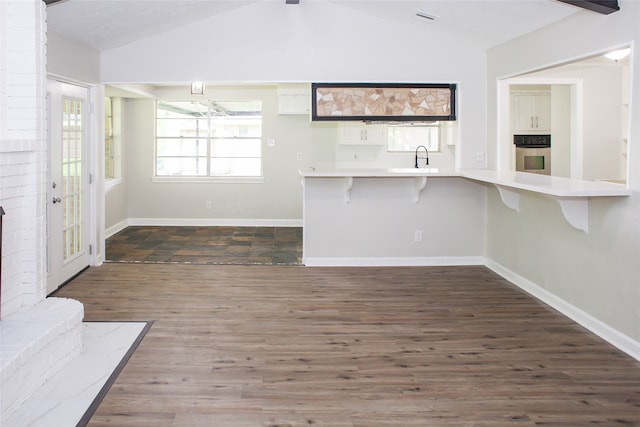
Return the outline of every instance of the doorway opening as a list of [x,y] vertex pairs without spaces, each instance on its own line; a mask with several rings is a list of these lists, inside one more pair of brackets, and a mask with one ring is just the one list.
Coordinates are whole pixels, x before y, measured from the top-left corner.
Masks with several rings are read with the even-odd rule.
[[544,123],[547,127],[527,129],[532,133],[546,133],[551,135],[551,175],[574,179],[604,181],[626,184],[629,158],[630,78],[630,56],[615,60],[607,58],[603,52],[582,59],[502,79],[498,83],[499,109],[498,114],[497,165],[499,170],[515,170],[515,149],[513,145],[515,123],[520,119],[514,111],[514,95],[530,93],[532,99],[537,94],[546,94],[547,103],[544,107],[549,115],[548,122],[533,120],[533,124]]

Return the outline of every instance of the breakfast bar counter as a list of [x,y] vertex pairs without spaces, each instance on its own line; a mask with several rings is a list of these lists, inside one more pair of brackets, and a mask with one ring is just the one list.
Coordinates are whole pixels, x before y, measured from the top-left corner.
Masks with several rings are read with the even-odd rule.
[[487,184],[495,186],[504,205],[519,213],[521,196],[534,192],[557,202],[567,223],[578,230],[589,233],[589,199],[607,197],[614,200],[630,195],[630,191],[625,185],[598,181],[587,181],[510,171],[476,170],[457,170],[434,168],[390,168],[368,169],[311,168],[300,172],[303,188],[303,256],[305,265],[406,265],[481,264],[484,247],[484,224]]

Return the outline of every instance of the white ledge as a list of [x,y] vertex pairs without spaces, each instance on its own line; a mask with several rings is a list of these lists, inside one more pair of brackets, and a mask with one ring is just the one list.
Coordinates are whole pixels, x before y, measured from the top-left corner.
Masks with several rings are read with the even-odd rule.
[[341,177],[364,178],[374,178],[419,177],[431,176],[436,177],[456,177],[461,176],[456,171],[437,168],[402,168],[368,169],[349,169],[330,168],[326,169],[312,169],[305,171],[299,171],[300,175],[305,178],[330,178]]
[[345,178],[345,203],[350,203],[351,199],[351,193],[354,183],[354,178],[415,178],[413,201],[418,204],[422,191],[426,188],[427,177],[457,177],[461,176],[457,172],[449,170],[445,171],[437,168],[398,168],[376,169],[327,169],[317,170],[313,169],[306,171],[299,170],[300,175],[304,178]]
[[479,170],[459,170],[459,176],[470,179],[494,184],[515,189],[524,190],[557,197],[598,197],[621,196],[628,196],[632,193],[623,185],[609,182],[599,181],[590,181],[578,180],[560,177],[511,171]]
[[512,171],[480,170],[441,170],[437,168],[400,168],[378,169],[327,169],[317,170],[298,171],[303,178],[345,178],[345,202],[349,203],[351,199],[351,190],[354,184],[354,178],[415,178],[414,195],[414,201],[417,203],[429,177],[457,177],[494,184],[498,190],[503,203],[512,210],[519,211],[520,191],[527,191],[545,195],[550,197],[557,201],[567,222],[576,229],[588,232],[588,202],[590,197],[615,197],[628,196],[632,193],[625,185],[603,181],[589,181]]
[[469,170],[460,172],[460,176],[465,178],[494,184],[497,188],[504,204],[511,209],[519,212],[519,202],[520,196],[519,192],[513,190],[524,190],[546,195],[556,200],[559,204],[567,222],[576,229],[588,232],[588,201],[590,197],[601,197],[630,196],[630,191],[624,185],[599,181],[589,181],[575,180],[566,178],[510,171],[501,172],[488,170]]

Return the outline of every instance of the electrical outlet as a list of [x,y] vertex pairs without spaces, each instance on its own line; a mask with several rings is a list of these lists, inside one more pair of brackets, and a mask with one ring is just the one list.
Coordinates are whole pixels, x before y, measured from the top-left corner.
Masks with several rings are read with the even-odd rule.
[[209,199],[207,202],[206,200],[206,209],[210,209],[208,210],[212,209],[212,203]]
[[267,141],[267,146],[270,147],[274,147],[276,142],[277,141],[273,138],[268,138]]
[[483,162],[484,160],[484,153],[482,152],[476,152],[475,155],[475,161],[478,162]]
[[417,242],[421,242],[422,240],[422,230],[417,230],[415,231],[414,232],[414,241]]
[[297,155],[297,160],[300,161],[303,159],[303,154],[302,152],[298,152]]

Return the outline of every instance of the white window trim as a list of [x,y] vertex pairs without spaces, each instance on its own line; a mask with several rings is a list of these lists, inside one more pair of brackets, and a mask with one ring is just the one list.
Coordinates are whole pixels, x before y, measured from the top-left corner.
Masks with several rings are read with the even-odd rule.
[[108,192],[112,190],[123,183],[124,181],[122,177],[117,177],[119,178],[113,178],[105,179],[104,186],[105,192]]
[[152,183],[211,183],[238,184],[260,184],[264,183],[263,177],[247,177],[231,176],[227,177],[217,176],[158,176],[154,175],[151,179]]
[[[392,126],[399,127],[409,127],[413,126],[420,127],[438,127],[438,150],[428,150],[429,155],[434,154],[442,153],[443,149],[443,146],[448,145],[443,140],[443,132],[444,122],[440,121],[437,125],[428,125],[420,123],[415,123],[409,122],[405,123],[395,124]],[[416,150],[414,149],[409,150],[395,149],[390,149],[389,146],[390,141],[387,138],[386,146],[387,152],[392,153],[410,153]],[[420,145],[425,145],[423,144],[417,144]],[[388,129],[385,131],[388,132]]]
[[[198,183],[253,183],[264,183],[264,145],[263,134],[259,137],[248,137],[245,139],[255,139],[260,141],[261,149],[260,158],[260,168],[261,174],[258,176],[233,176],[215,175],[195,176],[165,175],[158,175],[157,168],[157,161],[158,157],[157,150],[158,143],[157,128],[157,110],[159,101],[165,101],[170,102],[174,99],[158,99],[156,102],[156,109],[154,137],[153,169],[152,182],[175,182]],[[207,161],[207,167],[209,170],[211,159],[214,158],[210,155],[211,145],[211,141],[216,138],[206,138],[208,149]],[[263,118],[261,108],[261,119]],[[186,156],[190,158],[193,156]]]

